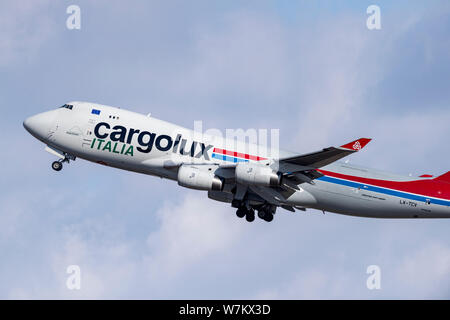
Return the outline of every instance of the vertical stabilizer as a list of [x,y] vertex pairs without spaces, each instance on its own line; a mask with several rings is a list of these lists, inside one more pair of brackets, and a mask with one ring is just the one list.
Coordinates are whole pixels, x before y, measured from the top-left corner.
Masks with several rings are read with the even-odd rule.
[[436,181],[440,181],[450,183],[450,171],[434,179]]

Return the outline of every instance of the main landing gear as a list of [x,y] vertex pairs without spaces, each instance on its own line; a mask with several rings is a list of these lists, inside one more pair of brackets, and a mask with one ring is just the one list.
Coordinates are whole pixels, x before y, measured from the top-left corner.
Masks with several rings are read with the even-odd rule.
[[245,206],[241,206],[243,207],[238,208],[236,212],[237,217],[242,218],[244,218],[245,217],[248,222],[251,222],[255,220],[255,213],[253,208],[247,209]]
[[268,210],[264,209],[260,209],[258,212],[258,217],[263,220],[269,222],[271,222],[273,219],[274,218],[273,213]]
[[[236,203],[232,203],[232,206],[237,208],[236,214],[238,218],[243,218],[245,217],[248,222],[253,222],[255,219],[255,211],[253,208],[249,208],[245,205],[246,204],[234,202]],[[257,214],[259,218],[265,221],[270,222],[272,221],[274,217],[273,215],[275,212],[275,208],[269,205],[264,205],[259,208],[258,207],[258,212]]]
[[65,156],[65,158],[63,159],[57,160],[59,161],[54,161],[51,166],[53,170],[57,171],[61,171],[63,167],[63,163],[65,162],[69,163],[71,159],[72,160],[75,160],[76,158],[77,157],[68,154],[64,154]]

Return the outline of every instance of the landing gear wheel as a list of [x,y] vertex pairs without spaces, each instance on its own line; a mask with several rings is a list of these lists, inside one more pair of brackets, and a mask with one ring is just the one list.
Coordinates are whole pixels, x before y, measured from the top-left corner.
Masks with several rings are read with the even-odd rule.
[[271,222],[272,221],[274,217],[272,213],[270,213],[266,212],[264,218],[262,219],[268,222]]
[[52,164],[52,169],[56,171],[61,171],[63,167],[62,163],[58,161],[54,161]]
[[266,215],[268,214],[263,210],[258,210],[258,216],[259,218],[264,220]]
[[247,215],[245,214],[247,213],[245,209],[246,208],[239,208],[236,212],[237,217],[242,218]]
[[249,222],[253,222],[255,219],[255,215],[254,210],[250,209],[250,211],[249,209],[246,215],[246,220]]

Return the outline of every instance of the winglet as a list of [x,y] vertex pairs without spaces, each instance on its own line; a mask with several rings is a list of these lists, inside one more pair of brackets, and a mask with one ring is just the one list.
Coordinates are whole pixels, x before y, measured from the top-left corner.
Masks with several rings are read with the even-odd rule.
[[361,138],[359,139],[344,145],[339,148],[341,148],[350,150],[354,151],[358,151],[365,147],[372,139],[365,138]]

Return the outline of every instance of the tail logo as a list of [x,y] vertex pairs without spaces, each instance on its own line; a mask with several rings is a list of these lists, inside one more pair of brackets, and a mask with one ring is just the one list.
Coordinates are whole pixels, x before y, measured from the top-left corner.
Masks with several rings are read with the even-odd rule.
[[356,150],[360,150],[362,149],[361,145],[359,141],[356,141],[353,146],[353,149]]

